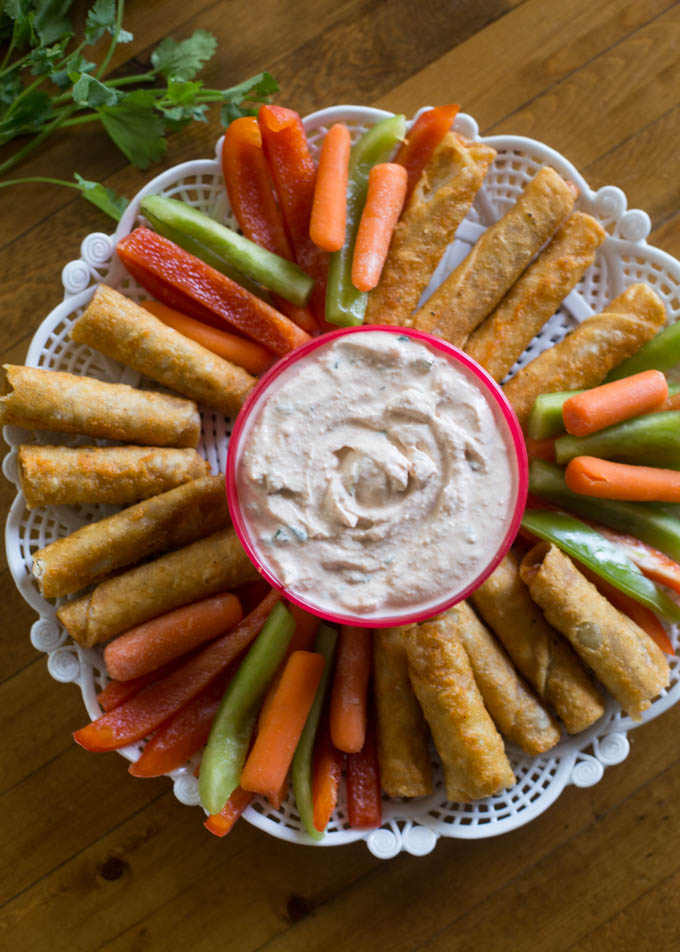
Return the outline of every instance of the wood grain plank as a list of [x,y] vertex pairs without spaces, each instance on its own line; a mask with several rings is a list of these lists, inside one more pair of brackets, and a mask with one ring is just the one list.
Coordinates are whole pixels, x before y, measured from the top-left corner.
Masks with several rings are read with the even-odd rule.
[[[0,654],[0,684],[37,660],[40,656],[30,643],[29,634],[31,626],[38,616],[23,599],[18,592],[8,569],[6,567],[0,574],[0,602],[3,606],[5,634],[2,641],[2,650]],[[48,677],[44,670],[43,677]]]

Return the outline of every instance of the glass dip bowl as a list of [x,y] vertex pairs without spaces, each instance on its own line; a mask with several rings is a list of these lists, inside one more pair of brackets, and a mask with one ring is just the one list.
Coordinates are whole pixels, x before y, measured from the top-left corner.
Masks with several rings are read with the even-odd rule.
[[390,326],[367,325],[335,331],[313,339],[277,362],[258,382],[238,416],[228,446],[226,483],[228,503],[235,530],[249,557],[264,578],[294,604],[329,621],[366,627],[390,627],[418,622],[446,610],[478,588],[506,554],[518,530],[526,502],[528,475],[525,444],[516,416],[497,384],[475,361],[445,341],[419,331]]

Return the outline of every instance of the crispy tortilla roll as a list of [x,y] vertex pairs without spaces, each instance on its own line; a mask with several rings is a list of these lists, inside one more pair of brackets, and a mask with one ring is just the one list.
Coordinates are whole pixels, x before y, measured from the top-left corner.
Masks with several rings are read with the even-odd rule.
[[492,574],[470,597],[474,606],[501,641],[517,668],[534,688],[542,699],[552,706],[570,734],[578,733],[595,723],[605,712],[601,695],[581,662],[567,641],[548,624],[543,614],[531,597],[528,589],[520,577],[519,561],[513,553],[509,553]]
[[567,556],[556,547],[545,543],[540,543],[527,553],[521,565],[521,576],[529,587],[532,597],[542,608],[549,622],[568,638],[581,658],[595,673],[629,715],[636,720],[650,706],[650,702],[669,681],[670,671],[665,655],[652,639],[632,621],[612,606],[578,570]]
[[518,417],[520,424],[524,427],[537,396],[542,393],[593,387],[600,383],[614,367],[633,354],[657,333],[666,320],[664,304],[652,289],[643,284],[634,284],[611,302],[604,312],[586,319],[560,342],[538,356],[518,372],[504,387],[504,392]]
[[75,342],[87,345],[132,368],[169,388],[228,416],[235,416],[256,380],[242,368],[230,363],[167,325],[130,299],[105,285],[100,285],[87,309],[71,328],[70,336]]
[[33,558],[33,571],[41,593],[47,597],[67,596],[107,577],[119,569],[134,564],[151,555],[169,549],[179,548],[226,527],[229,523],[223,476],[204,476],[140,503],[102,520],[88,525],[36,552]]
[[595,259],[595,252],[606,236],[606,232],[596,220],[587,214],[576,212],[560,227],[550,243],[520,277],[492,314],[488,316],[466,342],[465,351],[497,380],[501,380],[509,371],[531,341],[555,312],[561,303]]
[[106,383],[90,377],[23,366],[3,365],[5,376],[0,403],[0,424],[13,424],[30,429],[41,429],[89,435],[93,437],[156,446],[196,447],[200,436],[200,418],[195,402],[162,393],[139,390],[123,384]]
[[414,327],[441,337],[461,348],[471,333],[495,308],[543,245],[572,211],[577,191],[548,166],[541,168],[506,214],[484,232],[466,257],[426,302],[415,315]]
[[451,636],[449,619],[444,616],[407,629],[404,633],[410,680],[429,726],[443,766],[448,801],[465,802],[490,796],[514,784],[515,778],[504,749],[503,741],[486,709],[465,650],[457,638]]
[[467,603],[463,602],[450,609],[445,616],[450,626],[451,636],[460,640],[470,660],[475,680],[483,698],[486,707],[500,733],[531,755],[543,753],[556,745],[560,738],[560,729],[554,718],[519,676],[502,647],[478,618]]
[[365,323],[407,326],[412,324],[412,314],[444,252],[469,209],[488,169],[496,154],[494,150],[479,142],[467,143],[450,131],[438,146],[409,199],[393,235],[379,285],[369,294]]
[[432,793],[432,771],[428,747],[429,730],[409,679],[407,658],[402,629],[377,629],[374,634],[374,682],[378,732],[378,753],[382,788],[391,797],[415,797]]
[[246,555],[233,529],[228,528],[123,573],[98,585],[93,592],[59,607],[57,616],[73,639],[86,647],[105,641],[136,625],[181,606],[260,578]]

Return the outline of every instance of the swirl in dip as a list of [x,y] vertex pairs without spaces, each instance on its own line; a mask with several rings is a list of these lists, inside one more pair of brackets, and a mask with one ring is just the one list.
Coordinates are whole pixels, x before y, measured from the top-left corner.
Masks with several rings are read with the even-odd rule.
[[255,403],[240,438],[236,472],[238,502],[251,544],[265,567],[289,592],[326,613],[373,618],[397,616],[437,606],[475,581],[494,558],[507,535],[517,496],[517,463],[507,425],[469,368],[442,350],[406,333],[366,330],[329,339],[285,368]]

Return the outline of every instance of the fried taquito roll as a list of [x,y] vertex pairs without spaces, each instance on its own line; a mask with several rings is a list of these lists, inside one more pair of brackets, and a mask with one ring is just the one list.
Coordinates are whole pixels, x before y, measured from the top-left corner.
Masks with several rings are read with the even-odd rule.
[[42,594],[48,597],[67,596],[107,577],[118,570],[159,552],[182,547],[229,525],[223,476],[204,476],[141,502],[100,521],[88,524],[69,535],[59,539],[33,554],[33,573]]
[[493,149],[479,142],[466,142],[450,131],[436,149],[408,201],[394,232],[379,284],[369,295],[364,323],[409,326],[418,302],[443,254],[469,210],[496,153]]
[[524,427],[538,394],[574,389],[594,387],[601,382],[614,367],[633,354],[659,331],[665,321],[666,314],[663,302],[651,288],[643,284],[634,284],[612,301],[602,313],[589,317],[554,346],[542,353],[520,370],[504,387],[504,392],[518,417],[520,424]]
[[487,711],[466,652],[460,641],[451,635],[449,618],[443,616],[405,630],[404,635],[411,683],[429,726],[443,766],[447,799],[454,802],[466,802],[490,796],[514,784],[515,778],[504,748],[503,741]]
[[466,257],[430,297],[415,315],[414,324],[416,328],[443,338],[456,346],[462,347],[476,327],[491,313],[540,249],[572,211],[576,195],[576,189],[566,182],[552,168],[542,167],[526,186],[514,205],[496,222],[484,232]]
[[378,753],[382,789],[391,797],[415,797],[432,793],[432,771],[429,750],[429,730],[409,678],[407,656],[403,638],[404,629],[376,629],[374,636],[374,685],[378,731]]
[[503,644],[514,664],[543,700],[553,708],[570,734],[578,733],[595,723],[605,712],[602,696],[567,640],[548,624],[541,610],[532,599],[528,589],[520,577],[518,558],[511,551],[502,561],[492,574],[470,597],[473,605]]
[[556,547],[545,543],[540,543],[527,553],[521,564],[521,576],[529,587],[532,597],[543,610],[548,621],[568,638],[585,664],[589,666],[630,716],[636,720],[649,707],[652,699],[669,683],[670,671],[665,655],[648,634],[615,608],[577,569],[569,557]]
[[483,698],[485,706],[500,733],[528,753],[534,755],[542,754],[556,745],[560,738],[560,729],[555,719],[518,674],[502,647],[466,602],[461,602],[446,613],[452,636],[460,640],[469,658],[475,679]]
[[606,236],[606,232],[593,217],[576,211],[559,228],[549,244],[519,278],[497,307],[470,336],[464,350],[497,380],[501,380],[510,370],[516,361],[594,261],[596,251]]
[[0,423],[33,429],[82,434],[94,437],[153,446],[196,447],[200,436],[200,418],[196,404],[188,400],[162,393],[141,390],[122,384],[106,383],[90,377],[23,366],[3,365],[5,375],[0,403]]
[[131,299],[104,285],[100,285],[84,313],[71,327],[70,336],[73,341],[87,345],[175,391],[189,397],[198,403],[215,409],[228,416],[235,416],[255,383],[255,377],[170,327]]
[[18,467],[20,484],[29,509],[47,505],[90,503],[130,504],[166,491],[210,472],[209,464],[192,448],[163,448],[143,446],[76,447],[24,444],[18,450]]
[[259,575],[245,553],[233,529],[228,528],[125,572],[99,584],[91,593],[59,607],[57,616],[73,639],[83,645],[90,646],[104,641],[143,622],[181,606],[258,579]]

